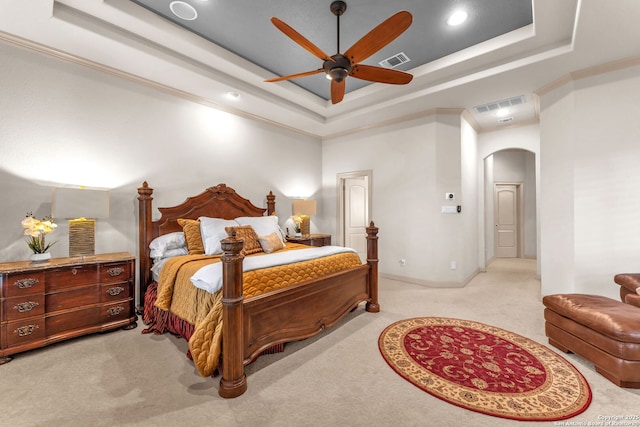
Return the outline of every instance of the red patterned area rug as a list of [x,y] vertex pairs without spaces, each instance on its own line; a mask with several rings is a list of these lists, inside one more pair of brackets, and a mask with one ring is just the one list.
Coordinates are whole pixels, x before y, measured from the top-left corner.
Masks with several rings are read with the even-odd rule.
[[401,376],[419,388],[449,403],[474,411],[493,416],[522,421],[552,421],[570,418],[584,412],[591,402],[591,390],[585,379],[570,363],[548,348],[520,335],[495,327],[467,320],[433,317],[406,319],[390,325],[381,333],[378,343],[381,354],[390,366]]

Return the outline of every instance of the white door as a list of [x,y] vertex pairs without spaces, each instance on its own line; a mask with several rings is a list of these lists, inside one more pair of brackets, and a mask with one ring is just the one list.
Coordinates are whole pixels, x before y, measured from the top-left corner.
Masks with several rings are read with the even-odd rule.
[[514,184],[496,184],[494,187],[494,204],[495,234],[494,238],[495,246],[495,257],[500,258],[514,258],[518,256],[518,186]]
[[369,183],[368,176],[361,176],[351,177],[343,179],[344,211],[343,215],[344,233],[343,240],[345,246],[355,249],[362,260],[366,260],[367,252],[366,230],[369,220],[369,202],[368,198],[369,190]]

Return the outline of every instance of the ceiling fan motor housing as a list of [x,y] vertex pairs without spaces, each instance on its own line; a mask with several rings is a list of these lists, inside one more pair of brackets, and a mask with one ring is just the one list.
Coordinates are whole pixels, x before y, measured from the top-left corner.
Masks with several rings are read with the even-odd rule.
[[326,74],[333,80],[339,83],[350,74],[353,68],[350,60],[341,54],[332,55],[333,61],[327,60],[323,62],[323,68]]

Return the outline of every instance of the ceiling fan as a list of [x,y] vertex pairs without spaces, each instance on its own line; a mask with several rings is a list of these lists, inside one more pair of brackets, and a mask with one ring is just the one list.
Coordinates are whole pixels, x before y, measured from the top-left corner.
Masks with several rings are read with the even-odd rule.
[[344,1],[333,1],[330,6],[330,10],[337,18],[337,53],[331,56],[327,54],[287,24],[276,17],[271,18],[271,22],[281,31],[299,45],[317,57],[324,61],[322,68],[314,70],[266,80],[264,82],[274,82],[309,76],[324,72],[331,81],[331,100],[333,105],[342,101],[345,93],[345,78],[349,76],[368,81],[392,84],[408,84],[412,79],[412,75],[402,71],[367,65],[360,63],[394,40],[412,24],[412,15],[406,11],[401,11],[395,14],[377,26],[359,40],[350,48],[344,54],[340,53],[340,17],[346,10],[347,6]]

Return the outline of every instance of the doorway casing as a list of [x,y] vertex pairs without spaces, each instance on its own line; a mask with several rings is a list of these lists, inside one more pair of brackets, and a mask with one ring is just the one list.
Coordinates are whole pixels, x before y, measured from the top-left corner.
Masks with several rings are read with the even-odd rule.
[[336,240],[338,245],[345,245],[345,233],[346,227],[345,214],[347,210],[347,206],[345,204],[346,197],[345,190],[345,184],[348,179],[363,178],[367,181],[367,188],[365,196],[367,201],[367,206],[366,211],[367,221],[370,221],[372,217],[372,170],[361,170],[363,171],[358,171],[339,173],[337,175],[337,199],[336,203],[337,209],[336,215],[337,232]]

